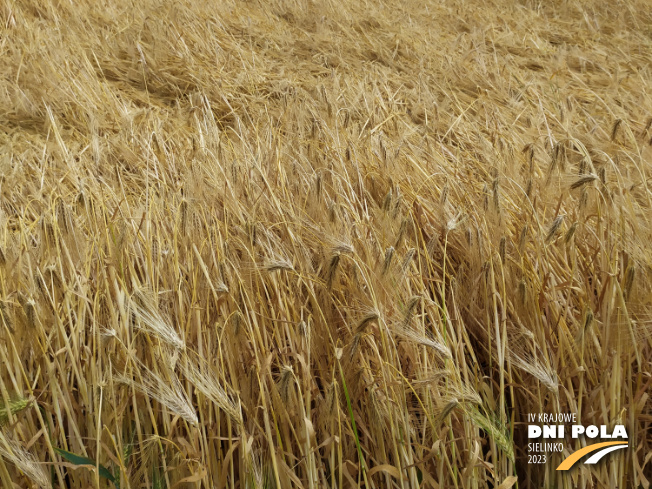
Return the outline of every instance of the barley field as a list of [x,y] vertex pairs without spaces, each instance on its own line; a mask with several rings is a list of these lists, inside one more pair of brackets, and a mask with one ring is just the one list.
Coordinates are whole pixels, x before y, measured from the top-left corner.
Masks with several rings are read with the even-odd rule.
[[[650,488],[652,472],[652,6],[644,0],[463,1],[221,0],[213,3],[185,0],[0,0],[0,488],[239,489],[434,488]],[[562,459],[592,440],[570,440],[544,464],[528,463],[527,413],[575,413],[582,425],[625,425],[630,445],[593,466],[580,464],[568,472],[555,471]]]

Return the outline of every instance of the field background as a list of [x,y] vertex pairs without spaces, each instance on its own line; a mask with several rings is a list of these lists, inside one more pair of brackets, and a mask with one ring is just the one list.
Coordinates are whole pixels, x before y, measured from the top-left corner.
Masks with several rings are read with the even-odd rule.
[[[439,488],[648,488],[652,479],[652,239],[650,179],[652,175],[652,7],[645,1],[280,1],[137,1],[4,0],[0,1],[0,485],[5,488]],[[582,424],[625,424],[631,445],[592,467],[581,465],[565,474],[554,471],[559,461],[586,442],[574,441],[543,465],[527,465],[526,415],[541,412],[576,412]]]

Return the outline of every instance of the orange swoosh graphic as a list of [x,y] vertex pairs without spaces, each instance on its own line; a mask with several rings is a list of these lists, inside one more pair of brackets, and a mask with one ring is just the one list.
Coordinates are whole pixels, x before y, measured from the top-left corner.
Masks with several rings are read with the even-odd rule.
[[567,470],[571,468],[579,459],[586,455],[590,453],[609,446],[620,445],[627,445],[627,442],[617,441],[612,442],[604,442],[590,445],[579,450],[575,452],[568,457],[558,466],[556,470],[561,471]]

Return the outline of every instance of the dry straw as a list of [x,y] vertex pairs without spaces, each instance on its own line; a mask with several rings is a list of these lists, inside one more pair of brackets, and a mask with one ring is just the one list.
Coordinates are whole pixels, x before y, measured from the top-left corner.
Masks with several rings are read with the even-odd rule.
[[[648,487],[650,481],[651,273],[651,118],[652,12],[645,0],[624,0],[617,7],[600,1],[370,2],[333,0],[325,2],[161,2],[25,0],[0,4],[0,402],[0,487],[106,487],[112,476],[122,489],[151,488],[488,488]],[[592,467],[565,475],[554,470],[563,455],[552,453],[547,464],[527,464],[526,413],[573,412],[585,424],[626,423],[631,447]]]

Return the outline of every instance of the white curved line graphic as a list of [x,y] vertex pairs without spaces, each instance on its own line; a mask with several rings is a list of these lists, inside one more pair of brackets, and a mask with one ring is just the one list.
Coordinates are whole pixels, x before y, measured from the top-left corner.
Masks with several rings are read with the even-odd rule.
[[599,451],[586,460],[585,464],[595,464],[602,458],[609,453],[616,450],[624,448],[629,445],[619,445],[607,447]]

